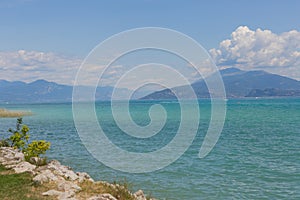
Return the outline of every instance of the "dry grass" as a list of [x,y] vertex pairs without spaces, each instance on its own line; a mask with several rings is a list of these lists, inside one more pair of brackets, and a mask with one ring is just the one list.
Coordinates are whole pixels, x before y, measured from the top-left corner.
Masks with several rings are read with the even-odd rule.
[[92,196],[99,194],[109,193],[110,194],[117,198],[119,200],[134,200],[133,196],[132,196],[127,187],[126,184],[118,185],[120,184],[114,184],[114,185],[103,182],[97,182],[93,183],[88,181],[84,181],[83,183],[79,184],[79,185],[82,189],[83,190],[76,194],[76,197],[79,199],[86,199]]
[[28,111],[11,111],[6,109],[0,108],[0,118],[9,118],[18,117],[29,116],[33,114],[32,112]]

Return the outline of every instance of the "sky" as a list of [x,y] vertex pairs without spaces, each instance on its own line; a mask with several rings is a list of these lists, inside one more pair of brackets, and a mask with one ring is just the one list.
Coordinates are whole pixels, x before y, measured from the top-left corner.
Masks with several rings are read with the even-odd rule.
[[65,84],[73,84],[76,73],[82,61],[95,46],[110,36],[129,29],[144,27],[160,27],[172,29],[183,33],[194,39],[206,49],[220,68],[227,67],[236,67],[247,70],[260,69],[290,77],[300,80],[300,1],[294,0],[254,0],[248,1],[226,0],[222,1],[212,0],[203,1],[189,0],[185,1],[173,0],[128,0],[124,1],[108,0],[67,1],[53,0],[0,0],[0,79],[30,81],[38,79],[44,79]]

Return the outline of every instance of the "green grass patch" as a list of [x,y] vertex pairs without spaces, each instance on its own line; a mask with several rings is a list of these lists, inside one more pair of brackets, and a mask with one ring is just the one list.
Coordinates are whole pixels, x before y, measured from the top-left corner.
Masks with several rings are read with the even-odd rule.
[[0,166],[0,172],[6,171],[5,167],[1,165]]
[[4,168],[4,167],[0,165],[0,199],[3,200],[32,200],[47,199],[41,195],[43,188],[40,186],[34,186],[33,184],[32,177],[30,174],[26,173],[19,174],[5,173],[10,171]]

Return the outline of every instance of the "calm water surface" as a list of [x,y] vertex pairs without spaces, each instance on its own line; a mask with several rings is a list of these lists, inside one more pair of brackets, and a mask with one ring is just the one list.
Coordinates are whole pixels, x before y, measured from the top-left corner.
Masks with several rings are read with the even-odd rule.
[[[183,156],[174,163],[163,169],[152,173],[142,174],[127,174],[109,168],[100,163],[91,156],[82,144],[74,126],[71,104],[41,104],[19,105],[0,105],[8,109],[15,109],[30,110],[36,114],[29,117],[25,117],[23,121],[31,128],[31,139],[46,139],[53,143],[47,156],[51,159],[57,159],[66,165],[72,166],[75,170],[88,172],[93,178],[110,181],[121,181],[125,179],[133,184],[133,189],[141,189],[160,199],[189,199],[193,200],[206,199],[300,199],[300,99],[241,99],[239,100],[229,100],[227,107],[227,116],[223,132],[217,144],[211,153],[203,159],[198,159],[198,152],[208,127],[210,116],[210,102],[206,100],[200,100],[201,119],[198,133],[193,143]],[[138,101],[131,103],[130,111],[133,118],[138,125],[147,125],[150,121],[148,110],[154,103],[159,103],[164,106],[168,114],[167,122],[161,132],[149,139],[140,139],[134,138],[122,132],[115,124],[110,109],[110,104],[106,102],[97,102],[96,108],[99,121],[110,140],[120,147],[129,151],[140,152],[147,152],[156,150],[169,143],[175,135],[180,121],[180,108],[177,102],[149,102]],[[15,119],[2,119],[0,121],[0,137],[8,136],[7,129],[15,126]]]

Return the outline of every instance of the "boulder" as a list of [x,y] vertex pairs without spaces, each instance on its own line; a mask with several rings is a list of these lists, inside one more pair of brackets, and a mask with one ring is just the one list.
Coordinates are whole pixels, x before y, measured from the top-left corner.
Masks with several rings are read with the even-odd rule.
[[66,191],[68,192],[63,192],[58,196],[58,200],[68,200],[75,199],[74,196],[75,196],[75,192],[73,191]]
[[61,163],[56,160],[54,160],[50,162],[47,166],[48,169],[52,170],[55,174],[65,177],[66,179],[74,181],[78,179],[79,178],[74,171],[70,170],[72,169],[68,167],[60,164]]
[[33,180],[42,184],[43,183],[51,181],[56,181],[64,179],[62,178],[57,176],[52,173],[53,172],[47,169],[43,171],[39,171],[41,172],[33,178]]
[[11,169],[13,166],[16,165],[21,162],[24,161],[24,154],[18,150],[10,147],[1,147],[0,150],[0,163],[5,166],[9,165]]
[[134,198],[135,196],[136,200],[146,200],[146,196],[145,196],[143,191],[142,190],[138,190],[138,191],[134,193]]
[[55,190],[50,190],[41,194],[44,196],[57,196],[58,200],[67,200],[76,199],[74,198],[75,192],[72,191],[64,192],[59,191]]
[[81,187],[80,187],[76,184],[70,181],[62,181],[60,182],[59,182],[57,186],[58,186],[58,190],[63,191],[71,191],[78,192],[82,190]]
[[78,182],[81,183],[85,181],[87,181],[94,182],[94,181],[90,176],[90,175],[85,172],[77,172],[76,174],[78,177]]
[[96,195],[89,198],[88,200],[117,200],[115,197],[110,194],[98,194],[100,195]]
[[13,169],[17,174],[27,172],[34,174],[35,173],[34,170],[36,167],[36,166],[24,161],[21,162],[15,166],[14,165]]
[[[113,184],[103,181],[99,181],[95,182],[87,173],[83,172],[79,172],[75,173],[71,168],[63,165],[57,160],[53,160],[46,165],[38,167],[25,161],[23,153],[18,150],[14,149],[10,147],[0,147],[0,164],[4,165],[7,168],[13,169],[17,173],[29,172],[29,173],[33,174],[33,181],[37,182],[41,184],[48,182],[53,182],[56,188],[43,193],[41,195],[48,196],[57,196],[57,199],[62,200],[76,200],[76,193],[83,189],[76,184],[86,181],[89,181],[96,184],[100,183],[117,190],[121,189],[126,189],[123,185]],[[99,194],[89,198],[89,200],[116,200],[120,197],[115,197],[110,194]],[[143,191],[140,190],[133,194],[129,193],[137,200],[146,200],[146,196],[145,196]],[[32,158],[30,161],[37,164],[43,161],[38,158]]]
[[44,196],[58,196],[62,194],[62,192],[55,190],[50,190],[41,194]]
[[36,157],[31,157],[29,160],[30,163],[36,165],[37,166],[41,166],[46,164],[47,160],[46,158]]

